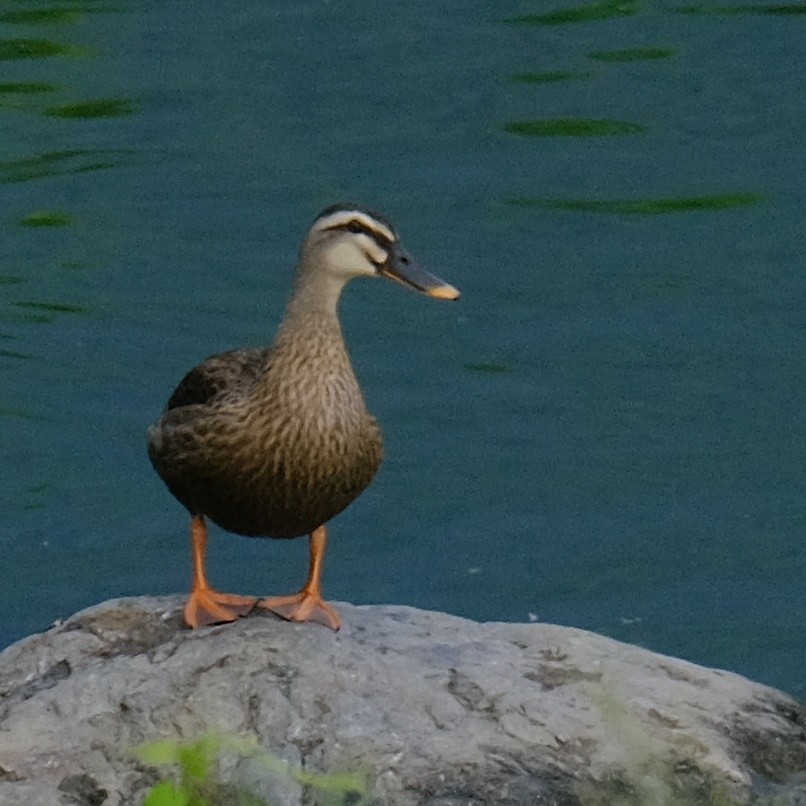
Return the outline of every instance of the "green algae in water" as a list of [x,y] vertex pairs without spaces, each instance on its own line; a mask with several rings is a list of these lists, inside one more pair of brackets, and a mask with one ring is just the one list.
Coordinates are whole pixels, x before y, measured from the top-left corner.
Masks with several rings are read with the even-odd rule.
[[634,123],[614,120],[561,118],[557,119],[518,121],[507,123],[503,129],[509,133],[521,136],[569,136],[578,137],[601,136],[610,136],[642,133],[648,131],[647,127]]
[[560,200],[517,198],[506,200],[507,204],[523,207],[536,207],[557,209],[575,212],[612,213],[621,214],[652,215],[686,212],[726,210],[756,204],[764,200],[764,195],[753,193],[735,193],[683,198],[628,200]]
[[4,61],[47,58],[52,57],[80,57],[88,55],[89,51],[83,48],[62,44],[45,39],[0,39],[0,61]]
[[551,83],[586,78],[588,78],[593,74],[584,72],[562,71],[545,71],[543,72],[530,72],[513,75],[510,80],[516,83]]
[[[27,488],[23,494],[22,508],[25,510],[42,509],[45,505],[45,496],[51,484],[45,483]],[[28,417],[28,419],[33,419],[33,417]]]
[[551,25],[588,22],[635,15],[640,11],[641,0],[603,0],[605,1],[589,5],[557,10],[538,14],[529,14],[508,18],[505,22],[518,25]]
[[720,10],[724,13],[742,13],[776,15],[801,15],[806,14],[806,4],[798,4],[771,6],[757,6],[740,7],[736,9],[729,8]]
[[63,227],[70,226],[73,222],[72,217],[66,213],[55,211],[34,211],[23,218],[19,222],[21,226],[36,228],[37,227]]
[[27,9],[11,11],[0,13],[0,23],[31,25],[46,24],[71,24],[75,22],[83,15],[83,11],[75,8],[55,7],[56,8]]
[[52,314],[36,313],[28,313],[19,317],[20,321],[32,324],[51,324],[56,320],[56,316]]
[[8,358],[24,360],[28,360],[36,358],[36,355],[28,354],[10,350],[0,349],[0,358]]
[[754,14],[777,15],[799,15],[806,14],[806,3],[799,4],[788,4],[772,6],[751,5],[747,6],[720,6],[716,7],[696,6],[685,6],[674,9],[678,13],[696,15],[731,15]]
[[58,85],[42,82],[0,82],[0,94],[10,94],[14,95],[21,94],[40,94],[53,92],[59,89]]
[[54,117],[86,119],[101,118],[122,117],[134,114],[134,108],[130,101],[123,99],[97,99],[52,107],[45,110],[43,114]]
[[90,264],[86,262],[77,260],[66,260],[58,262],[59,268],[69,271],[82,271],[90,268]]
[[33,415],[21,409],[5,407],[0,406],[0,416],[22,419],[38,419]]
[[72,313],[76,314],[88,312],[88,308],[80,305],[64,303],[54,303],[34,301],[20,301],[12,303],[14,306],[30,310],[51,313]]
[[74,149],[46,152],[34,156],[0,161],[0,183],[14,183],[58,175],[79,173],[117,167],[123,164],[121,156],[130,152],[115,150]]
[[588,54],[590,58],[598,61],[609,62],[630,62],[637,61],[666,59],[675,55],[675,50],[668,48],[649,47],[645,48],[633,48],[610,51],[596,51]]

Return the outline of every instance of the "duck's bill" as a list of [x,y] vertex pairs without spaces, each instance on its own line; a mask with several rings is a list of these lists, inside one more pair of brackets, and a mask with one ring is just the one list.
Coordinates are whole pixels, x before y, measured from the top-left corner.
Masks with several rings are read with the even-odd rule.
[[389,252],[387,260],[377,269],[382,276],[394,280],[430,297],[438,299],[455,300],[459,298],[460,292],[453,286],[425,270],[417,264],[405,250],[395,246]]

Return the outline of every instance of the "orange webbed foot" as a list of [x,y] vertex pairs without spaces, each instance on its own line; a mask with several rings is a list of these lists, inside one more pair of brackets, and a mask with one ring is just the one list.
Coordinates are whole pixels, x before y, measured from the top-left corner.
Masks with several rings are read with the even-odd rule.
[[284,619],[296,622],[315,622],[338,632],[341,625],[341,619],[336,610],[326,603],[320,595],[303,591],[293,595],[267,598],[259,602],[258,607],[267,609]]
[[208,588],[195,590],[191,593],[185,606],[184,615],[185,621],[188,626],[194,629],[220,623],[231,622],[248,614],[254,607],[258,601],[256,597],[240,596],[218,592]]

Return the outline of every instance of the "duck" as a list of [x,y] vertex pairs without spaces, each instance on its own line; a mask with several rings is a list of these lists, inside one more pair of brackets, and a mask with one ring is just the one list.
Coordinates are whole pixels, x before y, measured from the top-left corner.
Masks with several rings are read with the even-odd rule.
[[[315,622],[337,631],[341,625],[340,615],[322,596],[322,575],[328,524],[368,487],[383,460],[383,438],[376,419],[369,413],[344,341],[337,308],[343,290],[352,279],[360,277],[386,278],[436,300],[456,300],[461,295],[455,287],[422,268],[406,250],[390,221],[378,212],[357,204],[338,204],[325,208],[316,218],[301,246],[290,297],[273,342],[270,347],[237,349],[209,356],[185,375],[171,395],[159,419],[148,430],[148,452],[152,465],[171,493],[189,511],[193,585],[184,609],[184,622],[192,629],[238,620],[258,606],[292,622]],[[281,539],[308,536],[309,558],[307,581],[296,594],[264,598],[220,592],[210,585],[205,569],[209,519],[230,534]]]

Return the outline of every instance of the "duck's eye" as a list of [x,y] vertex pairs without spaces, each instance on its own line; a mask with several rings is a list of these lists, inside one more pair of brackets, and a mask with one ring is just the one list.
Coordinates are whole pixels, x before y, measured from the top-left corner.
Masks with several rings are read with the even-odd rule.
[[359,222],[355,221],[351,221],[347,226],[348,231],[352,233],[359,233],[363,231],[363,228]]

